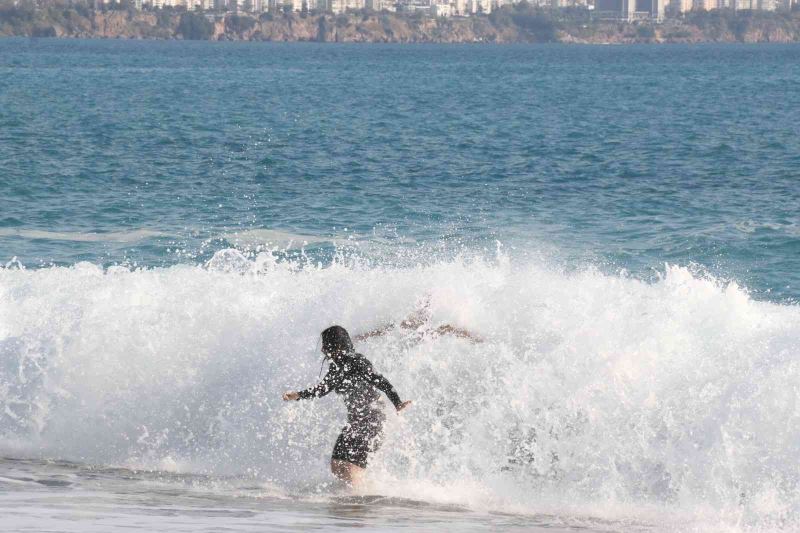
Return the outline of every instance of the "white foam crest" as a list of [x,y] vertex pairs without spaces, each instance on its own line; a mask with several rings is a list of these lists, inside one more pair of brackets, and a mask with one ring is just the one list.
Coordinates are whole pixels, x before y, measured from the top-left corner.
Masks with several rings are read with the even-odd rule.
[[29,239],[41,239],[62,241],[85,242],[110,242],[131,243],[151,238],[168,236],[168,234],[158,231],[146,229],[136,229],[128,231],[108,232],[71,232],[30,229],[9,228],[0,228],[0,237],[14,236]]
[[[800,524],[800,406],[798,402],[800,314],[798,307],[751,300],[742,288],[693,274],[686,268],[669,266],[654,284],[588,270],[566,273],[501,257],[496,260],[454,260],[410,268],[370,267],[337,263],[324,268],[279,261],[266,252],[250,260],[233,250],[220,252],[206,265],[148,269],[102,268],[87,263],[34,270],[0,269],[0,451],[178,471],[245,475],[287,487],[326,481],[328,455],[343,420],[342,403],[333,397],[311,402],[281,402],[281,392],[313,384],[319,371],[318,332],[336,322],[357,333],[403,318],[428,300],[428,321],[416,332],[397,330],[358,346],[414,405],[402,417],[388,416],[386,444],[375,456],[370,471],[382,491],[522,512],[587,511],[595,516],[624,517],[645,509],[655,522],[672,515],[678,528],[692,529],[695,522],[719,529],[790,529]],[[482,344],[432,332],[443,323],[467,329],[484,338]]]

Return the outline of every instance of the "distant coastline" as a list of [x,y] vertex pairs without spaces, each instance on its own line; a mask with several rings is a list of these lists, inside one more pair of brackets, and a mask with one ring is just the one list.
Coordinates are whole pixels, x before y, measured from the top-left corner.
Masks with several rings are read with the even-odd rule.
[[780,12],[715,10],[691,12],[663,22],[604,20],[584,10],[558,10],[533,7],[526,3],[505,6],[489,14],[469,17],[434,17],[400,13],[359,11],[344,14],[283,12],[255,14],[235,13],[220,14],[193,12],[177,9],[136,10],[131,8],[93,9],[78,4],[55,4],[45,7],[0,5],[0,36],[131,39],[228,40],[233,41],[421,43],[535,43],[550,42],[594,44],[675,43],[781,43],[800,42],[800,10]]

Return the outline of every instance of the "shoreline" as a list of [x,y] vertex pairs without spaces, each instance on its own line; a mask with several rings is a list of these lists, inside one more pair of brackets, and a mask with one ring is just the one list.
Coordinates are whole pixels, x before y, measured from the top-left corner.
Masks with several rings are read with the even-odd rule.
[[128,9],[102,10],[52,5],[45,8],[0,7],[0,37],[37,37],[107,39],[364,43],[431,44],[518,44],[551,43],[605,45],[640,44],[763,43],[800,43],[800,12],[731,12],[727,11],[695,12],[658,23],[651,21],[630,22],[593,18],[589,13],[564,13],[518,4],[501,8],[488,15],[452,18],[434,18],[383,12],[351,12],[346,14],[308,13],[217,14],[169,10],[141,11]]
[[268,40],[239,40],[235,39],[207,40],[195,40],[176,38],[142,37],[71,36],[54,37],[40,36],[14,35],[0,35],[0,42],[12,40],[28,40],[39,41],[43,40],[62,41],[114,41],[162,43],[181,43],[186,42],[216,44],[275,44],[298,45],[313,44],[332,45],[361,45],[365,46],[380,45],[424,46],[434,45],[453,46],[559,46],[566,45],[572,47],[620,47],[631,46],[666,47],[686,45],[695,46],[708,46],[712,45],[731,46],[764,46],[799,45],[800,41],[761,41],[753,42],[731,41],[664,41],[620,42],[528,42],[524,41],[514,42],[462,41],[412,41],[406,42],[384,41],[337,41],[291,40],[280,41]]

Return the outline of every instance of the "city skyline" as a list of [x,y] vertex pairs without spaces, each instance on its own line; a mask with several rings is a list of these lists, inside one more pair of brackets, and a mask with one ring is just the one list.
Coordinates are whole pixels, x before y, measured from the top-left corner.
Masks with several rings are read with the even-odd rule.
[[[526,1],[533,6],[545,8],[583,8],[593,12],[599,17],[631,21],[645,19],[660,21],[672,14],[682,14],[698,10],[710,11],[720,9],[773,11],[781,9],[791,9],[797,0],[134,0],[133,5],[138,9],[153,8],[182,7],[188,10],[257,13],[282,10],[298,12],[309,11],[321,11],[337,14],[366,9],[377,11],[402,12],[420,12],[436,17],[487,15],[501,7]],[[95,7],[110,4],[114,0],[94,0]]]

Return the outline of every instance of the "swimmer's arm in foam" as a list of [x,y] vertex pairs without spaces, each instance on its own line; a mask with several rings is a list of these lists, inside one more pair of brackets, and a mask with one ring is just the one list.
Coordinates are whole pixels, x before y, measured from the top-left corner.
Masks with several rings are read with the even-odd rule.
[[452,335],[458,337],[467,339],[474,343],[483,343],[483,338],[464,329],[455,327],[448,324],[444,325],[440,326],[435,330],[435,334],[440,335]]
[[[415,330],[422,326],[425,322],[428,302],[422,308],[413,312],[399,323],[400,329]],[[374,330],[364,333],[356,335],[353,339],[357,342],[363,341],[370,338],[382,336],[397,328],[399,324],[393,323],[388,323]]]
[[353,341],[360,342],[373,337],[383,336],[395,328],[395,324],[388,324],[374,330],[353,336]]

